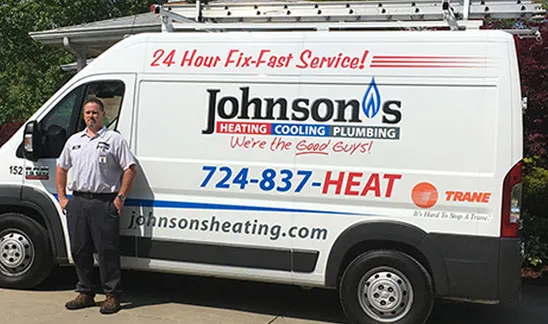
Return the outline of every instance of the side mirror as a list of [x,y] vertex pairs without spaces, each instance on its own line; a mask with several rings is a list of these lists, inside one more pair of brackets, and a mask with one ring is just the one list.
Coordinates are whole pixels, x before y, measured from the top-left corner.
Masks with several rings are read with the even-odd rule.
[[23,154],[25,158],[32,161],[36,161],[40,158],[41,154],[41,147],[40,142],[41,144],[40,135],[38,129],[38,125],[36,121],[31,121],[25,125],[24,133],[24,137]]

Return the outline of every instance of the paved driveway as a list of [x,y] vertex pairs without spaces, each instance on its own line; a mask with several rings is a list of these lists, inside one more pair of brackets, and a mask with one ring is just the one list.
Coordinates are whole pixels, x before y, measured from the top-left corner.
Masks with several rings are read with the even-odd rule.
[[[30,291],[0,289],[0,323],[21,324],[39,323],[43,324],[64,323],[121,323],[144,324],[160,323],[165,324],[179,323],[268,324],[346,323],[335,292],[317,289],[305,290],[296,287],[216,279],[130,271],[123,272],[127,291],[122,310],[116,315],[106,316],[99,314],[98,307],[70,312],[64,309],[63,303],[74,296],[72,289],[75,281],[75,274],[73,268],[59,268],[48,280],[37,289]],[[525,285],[523,300],[515,303],[496,305],[483,305],[440,301],[436,303],[429,324],[539,324],[548,322],[548,287]],[[104,296],[98,295],[97,299],[101,300]]]

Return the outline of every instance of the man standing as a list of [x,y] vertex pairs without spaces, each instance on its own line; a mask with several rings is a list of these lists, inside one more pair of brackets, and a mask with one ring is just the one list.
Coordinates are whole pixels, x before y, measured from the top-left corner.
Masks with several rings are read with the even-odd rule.
[[[60,204],[66,213],[72,254],[78,278],[76,290],[79,294],[65,305],[67,309],[79,309],[95,305],[92,280],[93,266],[93,247],[95,247],[98,257],[102,287],[107,297],[100,310],[104,314],[116,313],[120,308],[121,276],[119,241],[119,215],[124,205],[124,201],[136,175],[135,160],[122,136],[118,133],[107,129],[104,125],[105,112],[103,103],[96,99],[89,99],[84,105],[84,118],[87,128],[69,138],[58,161],[56,177],[56,183]],[[70,200],[66,196],[67,175],[70,168],[71,179],[68,185],[73,194]]]

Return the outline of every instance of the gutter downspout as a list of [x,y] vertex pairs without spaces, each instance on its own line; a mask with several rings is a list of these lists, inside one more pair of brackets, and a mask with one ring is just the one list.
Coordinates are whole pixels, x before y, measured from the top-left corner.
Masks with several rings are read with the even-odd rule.
[[69,38],[65,36],[64,38],[63,36],[63,42],[64,48],[75,55],[77,59],[77,71],[79,71],[83,69],[86,65],[86,57],[87,55],[85,47],[84,47],[82,52],[77,51],[72,45],[70,42]]

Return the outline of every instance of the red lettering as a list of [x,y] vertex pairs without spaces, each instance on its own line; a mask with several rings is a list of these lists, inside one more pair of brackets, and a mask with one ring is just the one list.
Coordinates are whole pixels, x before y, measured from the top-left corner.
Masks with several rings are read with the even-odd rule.
[[361,64],[359,66],[360,69],[364,69],[365,67],[365,62],[369,52],[367,49],[363,54],[361,60]]
[[163,49],[159,49],[155,51],[153,55],[154,60],[153,61],[151,64],[151,66],[159,66],[158,62],[163,55],[164,55],[165,51]]
[[240,147],[242,147],[248,149],[258,147],[262,149],[264,149],[267,143],[265,140],[256,139],[251,137],[251,138],[245,137],[247,136],[240,137],[236,137],[232,136],[230,140],[230,144],[231,148]]
[[374,191],[376,197],[380,197],[380,187],[379,174],[377,173],[373,173],[368,180],[367,184],[364,187],[360,195],[362,196],[366,196],[367,195],[369,191]]
[[266,59],[264,59],[265,54],[270,52],[270,50],[264,49],[262,50],[261,50],[258,58],[256,63],[256,67],[259,67],[261,64],[266,63]]
[[206,56],[198,56],[198,57],[194,63],[193,65],[197,67],[201,67],[202,66],[210,68],[215,67],[220,60],[220,57]]
[[[361,179],[365,174],[361,172],[349,172],[346,180],[346,184],[344,187],[344,195],[351,196],[367,196],[371,190],[376,197],[381,197],[381,190],[380,175],[377,173],[370,174],[367,182],[359,193],[359,189],[361,185]],[[331,171],[327,171],[322,192],[324,194],[328,193],[329,187],[333,185],[335,188],[335,194],[341,194],[342,186],[346,176],[345,172],[339,172],[338,178],[334,178]],[[403,175],[397,174],[385,174],[382,179],[386,179],[386,189],[383,196],[386,198],[392,197],[394,185],[396,181],[401,179]]]
[[335,193],[336,194],[340,194],[342,186],[342,184],[345,174],[345,172],[339,172],[339,175],[337,179],[331,179],[332,171],[327,171],[326,174],[323,185],[322,193],[324,194],[328,193],[329,186],[334,185],[336,186]]
[[[242,67],[247,67],[251,66],[252,57],[250,56],[245,56],[247,57],[243,57],[244,63],[243,61]],[[239,63],[238,65],[240,65]]]
[[176,64],[176,63],[174,59],[175,54],[175,50],[171,50],[164,60],[163,63],[163,64],[168,66],[169,68],[172,64]]
[[295,154],[297,155],[310,154],[314,154],[327,155],[329,154],[326,150],[330,144],[330,140],[324,143],[307,142],[306,140],[300,140],[296,145],[296,150],[299,151]]
[[397,180],[398,180],[402,178],[402,175],[394,174],[385,174],[383,178],[386,179],[388,179],[388,182],[386,191],[385,196],[386,198],[390,198],[392,194],[393,187],[396,179]]
[[228,67],[229,64],[237,62],[232,58],[233,54],[235,54],[240,51],[234,49],[232,50],[230,50],[224,66],[227,67]]
[[309,57],[311,56],[311,52],[310,50],[306,50],[302,52],[300,56],[300,61],[301,63],[296,64],[296,67],[299,68],[303,69],[308,67],[308,65],[304,59],[306,57],[310,58]]
[[373,141],[367,142],[355,143],[351,143],[345,144],[344,141],[337,141],[339,142],[335,142],[332,148],[333,152],[338,153],[348,153],[348,155],[353,155],[356,153],[365,153],[369,152]]
[[491,197],[491,193],[485,192],[472,192],[450,191],[446,191],[446,201],[450,201],[471,202],[488,203]]
[[[186,50],[181,60],[180,65],[182,67],[186,66],[201,67],[206,67],[211,68],[217,66],[221,59],[219,56],[207,56],[197,55],[197,50],[191,50],[193,51]],[[171,65],[165,62],[170,56],[172,61],[175,53],[173,50],[164,61],[164,64]],[[171,62],[174,63],[176,62]]]
[[354,191],[352,190],[352,186],[355,186],[360,184],[360,181],[354,181],[353,179],[356,177],[360,177],[364,174],[360,172],[351,172],[348,174],[348,178],[344,194],[347,195],[357,196],[359,193],[358,191]]
[[359,61],[360,59],[356,57],[357,58],[353,58],[350,63],[350,67],[351,69],[355,69],[358,68]]
[[242,140],[240,137],[237,137],[231,136],[230,143],[230,147],[232,148],[239,147],[243,146],[243,142],[245,141],[245,136]]
[[302,51],[299,57],[299,63],[295,66],[300,69],[309,68],[313,69],[322,68],[345,68],[354,69],[358,68],[361,69],[365,68],[365,62],[369,52],[367,50],[362,53],[361,57],[344,55],[343,53],[339,53],[334,56],[314,56],[311,50],[307,49]]
[[190,51],[186,50],[184,54],[180,64],[180,66],[191,66],[193,60],[197,51],[198,50],[193,50],[190,55]]
[[[268,59],[267,67],[274,68],[288,67],[290,62],[293,58],[293,53],[292,55],[291,53],[286,56],[277,56],[271,55]],[[262,63],[266,62],[267,61],[263,61]],[[261,60],[261,58],[258,59]],[[259,64],[259,63],[260,62],[256,63]]]
[[283,140],[281,137],[275,137],[271,143],[270,146],[270,150],[273,151],[278,150],[285,151],[283,150],[288,150],[291,148],[292,142]]
[[250,143],[251,148],[255,148],[257,146],[263,149],[266,144],[266,141],[264,140],[258,140],[253,138],[249,141]]
[[468,199],[464,198],[467,200],[471,202],[480,202],[481,198],[484,195],[481,193],[477,192],[469,193],[469,192],[465,194],[465,197],[469,196],[468,197]]
[[346,68],[350,67],[349,66],[349,61],[351,60],[350,57],[345,57],[342,59],[341,66],[341,67]]

